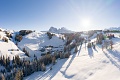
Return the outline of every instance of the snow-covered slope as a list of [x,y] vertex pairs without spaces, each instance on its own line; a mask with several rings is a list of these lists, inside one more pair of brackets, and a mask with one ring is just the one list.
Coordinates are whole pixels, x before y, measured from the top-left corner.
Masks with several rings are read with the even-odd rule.
[[73,31],[69,30],[64,27],[58,29],[53,27],[50,27],[49,32],[56,33],[73,33]]
[[5,32],[1,31],[0,32],[0,55],[4,56],[3,55],[6,57],[10,57],[11,60],[13,57],[13,56],[17,55],[21,56],[19,57],[21,58],[25,57],[24,51],[23,53],[13,42],[8,39],[8,42],[5,42],[2,40],[4,36],[5,37],[7,38]]
[[[113,46],[113,50],[106,50],[105,48],[103,52],[100,45],[96,45],[96,47],[95,49],[91,48],[85,48],[85,44],[82,44],[84,45],[78,47],[79,51],[75,54],[73,52],[69,59],[58,59],[57,63],[52,67],[52,70],[49,69],[50,65],[47,66],[47,70],[45,72],[39,71],[41,72],[35,72],[31,75],[27,77],[24,78],[24,80],[120,80],[120,42],[119,33],[115,33],[115,38],[112,39],[114,44]],[[58,49],[63,49],[63,45],[65,44],[65,41],[59,38],[64,36],[60,34],[55,34],[50,40],[45,32],[33,32],[23,37],[22,41],[19,44],[18,42],[18,46],[22,49],[25,48],[30,54],[32,57],[35,53],[39,59],[40,55],[41,57],[41,53],[39,50],[43,47],[51,45],[52,46],[57,47],[59,47],[54,49]],[[10,57],[10,60],[12,60],[13,56],[18,55],[22,58],[26,57],[25,55],[12,41],[8,40],[8,42],[5,42],[2,40],[4,36],[5,37],[7,38],[3,28],[3,31],[0,31],[0,55],[8,56]],[[95,39],[96,34],[95,34],[90,38],[92,39],[91,41]],[[0,66],[2,70],[3,67],[4,66]],[[9,32],[13,32],[15,31],[11,31]],[[85,36],[84,34],[83,36]],[[61,47],[62,45],[62,48]]]
[[120,48],[120,38],[114,38],[113,41],[114,43],[113,50],[106,50],[102,51],[101,46],[99,45],[96,46],[96,49],[90,48],[89,49],[85,49],[85,44],[79,47],[79,50],[77,54],[72,54],[69,59],[65,59],[59,60],[58,61],[56,65],[54,65],[52,70],[48,70],[44,72],[36,72],[30,76],[27,77],[23,80],[120,80]]
[[58,37],[63,36],[61,34],[57,35],[59,34],[54,34],[56,35],[51,38],[53,39],[49,39],[46,33],[40,32],[41,33],[34,32],[29,34],[25,36],[24,36],[22,40],[18,45],[21,49],[25,48],[30,54],[30,56],[33,56],[35,53],[39,58],[41,54],[40,50],[41,48],[47,46],[51,46],[49,45],[56,47],[63,46],[65,42],[61,39]]

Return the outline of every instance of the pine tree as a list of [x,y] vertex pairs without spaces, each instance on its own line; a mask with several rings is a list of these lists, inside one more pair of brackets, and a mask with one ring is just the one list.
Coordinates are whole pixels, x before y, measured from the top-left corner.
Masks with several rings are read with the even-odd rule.
[[20,59],[18,55],[16,56],[15,57],[15,63],[18,65],[20,65]]
[[75,53],[79,52],[78,51],[77,45],[75,48]]
[[23,52],[26,52],[26,50],[27,49],[23,48]]
[[14,62],[15,64],[15,60],[13,55],[12,65]]
[[6,60],[4,56],[3,57],[3,66],[6,66]]
[[56,61],[56,59],[54,55],[52,58],[52,64],[55,65]]
[[5,80],[5,76],[1,73],[0,74],[0,80]]
[[2,66],[2,55],[0,58],[0,63]]
[[14,80],[23,80],[23,74],[22,70],[18,70],[15,75],[15,76]]
[[37,63],[38,67],[37,65],[37,70],[40,71],[41,69],[41,63],[40,58]]
[[68,53],[64,54],[65,56],[65,58],[69,58],[70,54]]
[[60,53],[60,59],[64,59],[64,53]]
[[37,57],[34,53],[34,60],[37,60]]
[[41,67],[42,71],[46,71],[46,67],[44,63],[42,63]]
[[33,64],[34,72],[37,71],[37,60],[36,60],[32,62]]

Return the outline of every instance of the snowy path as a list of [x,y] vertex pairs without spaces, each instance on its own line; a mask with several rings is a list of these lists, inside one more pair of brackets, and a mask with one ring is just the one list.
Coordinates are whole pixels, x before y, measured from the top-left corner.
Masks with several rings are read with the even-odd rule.
[[102,52],[100,44],[99,46],[96,46],[96,49],[90,48],[92,49],[85,49],[85,45],[83,44],[79,49],[78,53],[76,54],[71,55],[70,58],[66,59],[64,59],[58,60],[57,64],[53,66],[53,69],[49,71],[49,70],[45,72],[36,72],[30,76],[24,79],[27,80],[97,80],[95,79],[100,80],[120,80],[120,49],[119,44],[120,46],[120,39],[115,39],[114,42],[115,43],[114,48],[113,50],[105,50],[103,51]]

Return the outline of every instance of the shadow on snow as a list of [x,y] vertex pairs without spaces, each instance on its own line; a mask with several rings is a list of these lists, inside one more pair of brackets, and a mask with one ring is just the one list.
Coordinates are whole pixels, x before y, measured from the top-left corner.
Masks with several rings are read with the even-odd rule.
[[24,80],[44,80],[49,77],[49,80],[51,80],[57,73],[57,71],[58,73],[64,64],[68,59],[63,59],[59,60],[56,64],[56,65],[53,66],[52,70],[49,69],[44,72],[41,71],[37,72],[36,72],[30,76],[29,76]]
[[112,64],[118,68],[120,71],[120,65],[116,62],[118,61],[116,61],[109,55],[112,55],[115,59],[115,57],[119,59],[117,60],[120,61],[120,54],[118,52],[114,51],[108,50],[109,54],[103,51],[106,57],[110,60]]
[[73,75],[70,76],[66,75],[66,72],[70,65],[74,59],[76,55],[77,54],[73,54],[73,57],[72,55],[71,59],[66,67],[67,68],[63,71],[59,71],[66,77],[64,78],[71,78],[75,75]]
[[80,50],[81,52],[82,45],[81,45],[78,51],[78,57],[80,54]]
[[89,57],[91,58],[94,57],[93,50],[92,48],[87,48]]
[[80,54],[80,53],[82,45],[80,45],[78,52],[74,54],[72,56],[69,62],[64,71],[59,71],[66,77],[64,78],[69,78],[69,79],[73,77],[74,75],[75,77],[75,74],[71,75],[70,76],[66,75],[66,72],[69,67],[76,56],[77,53],[78,53],[78,57]]

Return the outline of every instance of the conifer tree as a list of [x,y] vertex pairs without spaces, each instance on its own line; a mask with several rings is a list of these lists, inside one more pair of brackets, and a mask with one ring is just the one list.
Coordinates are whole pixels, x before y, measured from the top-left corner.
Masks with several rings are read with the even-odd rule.
[[1,73],[0,74],[0,80],[6,80],[4,75]]
[[52,58],[52,64],[55,65],[56,61],[56,59],[54,55]]
[[18,70],[15,75],[15,76],[14,80],[23,80],[23,74],[22,70]]
[[46,71],[46,67],[44,63],[42,63],[41,67],[42,71]]

